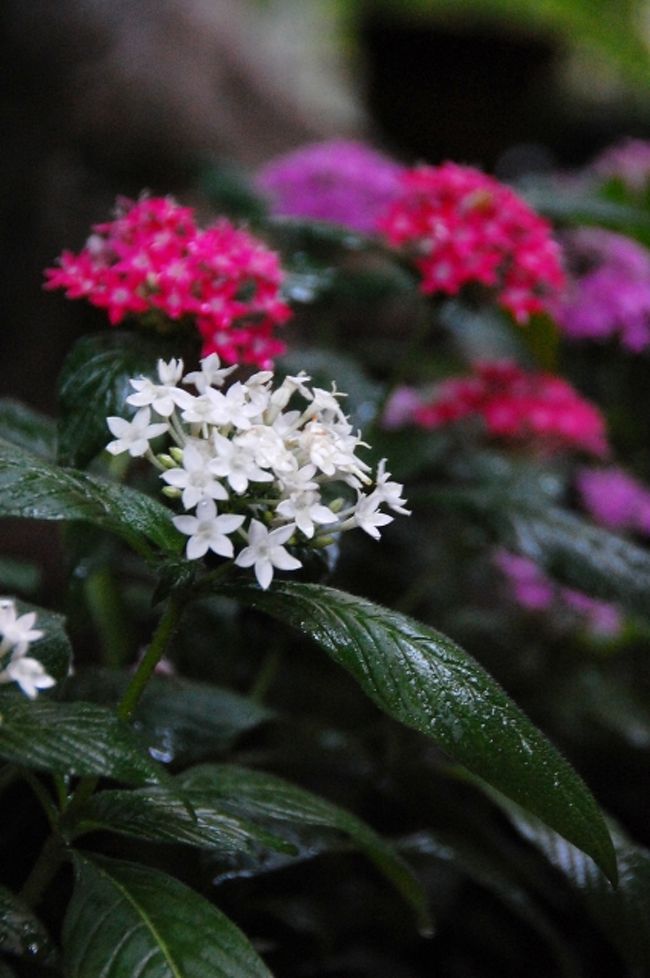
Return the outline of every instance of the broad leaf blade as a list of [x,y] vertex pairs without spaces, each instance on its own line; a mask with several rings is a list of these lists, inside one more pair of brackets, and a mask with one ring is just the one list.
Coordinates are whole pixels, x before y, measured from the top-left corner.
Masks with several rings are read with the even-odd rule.
[[148,978],[271,978],[271,974],[240,930],[214,906],[179,882],[164,874],[135,864],[96,857],[92,859],[75,855],[75,888],[64,923],[63,940],[66,978],[122,978],[140,976]]
[[136,549],[147,548],[150,543],[171,554],[177,553],[182,547],[182,539],[173,526],[171,511],[155,500],[140,492],[76,471],[57,467],[0,439],[0,517],[19,517],[48,520],[69,520],[86,522],[121,535]]
[[166,777],[165,772],[149,756],[131,729],[108,709],[88,703],[64,703],[42,700],[31,702],[21,699],[3,702],[0,711],[0,756],[17,764],[36,769],[83,776],[103,776],[134,784],[157,783]]
[[0,951],[44,963],[51,963],[55,956],[54,947],[43,925],[24,902],[4,886],[0,886]]
[[54,421],[27,405],[13,399],[3,398],[0,402],[0,430],[3,438],[19,447],[30,451],[48,460],[53,460],[56,452],[56,429]]
[[154,376],[161,343],[144,334],[117,330],[83,337],[77,341],[65,362],[59,378],[59,404],[60,410],[58,459],[62,464],[83,467],[105,447],[111,436],[106,424],[107,416],[123,415],[126,397],[133,392],[128,380],[143,374]]
[[389,715],[431,737],[456,760],[545,821],[551,827],[593,857],[610,879],[616,879],[616,862],[611,840],[598,806],[577,773],[477,662],[447,637],[407,617],[346,593],[315,585],[282,582],[267,592],[244,586],[229,589],[242,600],[303,631],[353,675],[370,698]]
[[348,811],[323,798],[273,775],[232,765],[206,765],[190,769],[179,777],[185,795],[192,799],[195,793],[203,793],[214,802],[218,799],[227,804],[228,809],[252,820],[259,819],[273,831],[282,834],[282,827],[299,828],[310,826],[334,830],[348,837],[375,865],[391,882],[416,911],[421,927],[425,930],[430,929],[425,897],[419,882],[391,844],[384,840],[365,823]]
[[290,854],[295,851],[294,847],[256,825],[248,819],[230,811],[207,791],[184,786],[179,794],[175,794],[163,788],[152,788],[132,790],[109,790],[100,792],[90,799],[78,814],[78,827],[83,832],[101,829],[155,842],[182,844],[227,853],[251,852],[261,846]]

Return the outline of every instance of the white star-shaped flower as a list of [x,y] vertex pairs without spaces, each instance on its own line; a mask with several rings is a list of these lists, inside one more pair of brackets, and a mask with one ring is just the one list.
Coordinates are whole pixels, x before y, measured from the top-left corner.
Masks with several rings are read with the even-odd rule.
[[14,656],[5,669],[0,674],[0,683],[16,682],[24,693],[31,699],[35,699],[40,689],[46,689],[54,686],[56,681],[46,672],[40,661],[30,657]]
[[257,463],[253,454],[235,439],[230,440],[214,431],[213,436],[213,442],[216,453],[209,465],[211,472],[221,478],[226,478],[234,491],[239,494],[245,493],[250,482],[270,482],[274,479],[272,473],[261,468]]
[[378,507],[381,503],[381,499],[374,492],[366,496],[360,494],[355,507],[353,519],[355,525],[361,528],[376,540],[380,540],[380,534],[377,528],[385,525],[393,521],[393,517],[379,511]]
[[404,515],[411,515],[411,511],[405,508],[406,499],[402,498],[403,485],[393,481],[389,481],[391,477],[389,472],[385,471],[386,459],[382,459],[379,463],[377,471],[376,482],[376,487],[373,494],[382,502],[395,512]]
[[284,546],[290,539],[295,529],[293,524],[280,527],[270,531],[260,522],[254,519],[250,523],[248,535],[248,545],[238,555],[235,560],[235,564],[244,568],[254,566],[254,571],[260,587],[265,590],[270,586],[275,568],[282,570],[294,570],[302,566],[300,561],[288,553]]
[[167,483],[175,488],[182,490],[182,505],[188,510],[197,505],[202,499],[209,498],[217,500],[224,500],[228,499],[228,493],[222,483],[216,480],[209,467],[210,455],[189,441],[183,450],[182,468],[173,468],[162,473],[161,478]]
[[145,455],[149,448],[149,441],[170,430],[168,424],[164,422],[150,424],[151,412],[149,407],[142,407],[136,413],[131,421],[118,417],[107,417],[107,424],[112,434],[116,436],[116,440],[109,443],[106,448],[109,453],[116,455],[126,452],[133,457],[137,457]]
[[201,360],[201,370],[189,373],[183,378],[185,383],[189,383],[193,384],[197,391],[202,395],[209,387],[222,387],[227,376],[237,369],[237,365],[222,368],[220,358],[216,353],[212,353]]
[[144,376],[131,380],[130,383],[136,393],[129,395],[126,399],[126,403],[138,407],[151,407],[160,417],[170,417],[174,411],[176,406],[182,407],[187,405],[191,395],[176,386],[181,379],[183,368],[183,361],[173,359],[167,362],[160,359],[157,368],[160,383],[156,383]]
[[36,620],[36,612],[29,612],[19,616],[14,602],[10,599],[4,599],[0,605],[0,655],[4,655],[11,649],[14,655],[22,656],[27,652],[30,643],[41,638],[44,633],[40,630],[33,628]]
[[326,506],[322,504],[320,494],[313,491],[294,493],[287,499],[282,500],[277,507],[277,512],[286,518],[294,522],[298,528],[309,540],[313,537],[315,530],[314,524],[325,525],[335,523],[337,519],[336,515]]
[[180,532],[189,536],[186,548],[186,555],[188,559],[197,559],[204,556],[210,550],[221,556],[232,559],[234,552],[232,541],[228,538],[228,534],[232,533],[240,527],[244,521],[244,517],[232,514],[217,515],[217,509],[213,499],[205,499],[198,503],[196,510],[196,516],[182,515],[173,518],[173,523]]

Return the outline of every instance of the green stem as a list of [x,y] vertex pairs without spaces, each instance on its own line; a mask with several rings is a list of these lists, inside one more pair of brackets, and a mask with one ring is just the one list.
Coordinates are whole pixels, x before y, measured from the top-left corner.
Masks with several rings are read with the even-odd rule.
[[182,606],[177,598],[171,597],[151,641],[140,662],[117,708],[117,716],[125,721],[130,719],[145,688],[158,663],[167,649],[170,640],[178,624],[182,611]]
[[37,905],[50,882],[54,877],[60,866],[66,857],[66,847],[58,835],[52,833],[46,841],[39,856],[22,888],[20,895],[25,902],[31,907]]
[[100,636],[106,665],[113,668],[119,668],[127,659],[132,641],[131,630],[125,614],[120,595],[110,568],[104,565],[90,575],[84,586],[86,600]]
[[257,675],[249,694],[250,699],[261,705],[264,701],[271,686],[277,674],[283,659],[283,648],[284,642],[278,644],[268,652]]

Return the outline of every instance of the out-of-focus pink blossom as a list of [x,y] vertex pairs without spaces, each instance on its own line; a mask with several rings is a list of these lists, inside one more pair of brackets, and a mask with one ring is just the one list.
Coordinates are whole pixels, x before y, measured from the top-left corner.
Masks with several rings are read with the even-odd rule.
[[562,296],[553,301],[551,311],[565,335],[572,340],[590,339],[601,341],[617,336],[625,347],[636,354],[650,345],[650,252],[640,244],[621,235],[601,229],[585,228],[566,233],[564,240],[565,254],[570,271],[568,288]]
[[650,141],[628,138],[605,149],[593,162],[590,168],[598,177],[608,180],[615,179],[619,180],[633,193],[638,194],[647,189],[650,183]]
[[[555,375],[526,371],[511,361],[496,361],[475,364],[472,375],[452,378],[442,382],[430,397],[421,399],[419,405],[402,405],[402,414],[408,414],[408,421],[429,429],[440,428],[463,419],[474,417],[481,420],[490,437],[508,442],[526,443],[548,451],[575,449],[602,456],[608,451],[604,419],[596,407],[581,397],[569,383]],[[389,402],[389,417],[395,414]]]
[[307,145],[271,161],[258,172],[255,182],[259,190],[269,198],[273,214],[281,216],[299,217],[337,224],[362,233],[376,232],[378,219],[397,195],[402,167],[376,150],[360,142],[339,139]]
[[203,230],[197,227],[192,209],[180,206],[170,198],[143,198],[137,202],[119,201],[118,215],[113,221],[95,225],[91,236],[79,254],[66,251],[60,256],[57,267],[46,269],[47,289],[63,288],[69,298],[83,298],[106,311],[111,325],[117,325],[128,317],[147,317],[152,320],[193,322],[203,339],[202,356],[215,352],[227,362],[251,363],[267,368],[285,346],[275,335],[275,328],[289,318],[291,312],[279,295],[283,275],[277,256],[261,241],[223,219]]
[[428,294],[441,293],[454,296],[468,283],[477,283],[495,290],[499,302],[520,323],[526,323],[531,313],[545,311],[548,297],[557,294],[564,286],[559,247],[552,237],[550,225],[510,189],[479,170],[447,162],[438,167],[422,166],[405,172],[401,181],[401,193],[379,225],[392,246],[407,248],[422,276],[422,290]]
[[543,611],[560,613],[572,612],[576,619],[591,634],[603,637],[614,637],[620,633],[623,623],[622,613],[616,605],[593,598],[582,592],[558,585],[531,559],[500,549],[494,555],[494,563],[503,574],[507,581],[511,591],[512,598],[524,609],[533,612]]
[[594,520],[612,529],[630,531],[645,535],[650,535],[650,490],[619,468],[595,469],[583,468],[578,474],[576,484],[584,506]]

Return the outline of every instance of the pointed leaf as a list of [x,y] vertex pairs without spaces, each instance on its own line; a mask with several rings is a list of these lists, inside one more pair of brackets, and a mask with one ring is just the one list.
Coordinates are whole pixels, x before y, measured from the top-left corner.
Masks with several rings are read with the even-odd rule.
[[227,804],[228,809],[252,820],[261,819],[272,831],[282,835],[283,825],[291,828],[309,826],[333,829],[347,836],[375,865],[390,881],[415,910],[423,930],[430,930],[425,897],[420,884],[409,867],[401,858],[393,847],[353,814],[316,795],[273,775],[232,765],[206,765],[188,769],[178,779],[189,799],[202,792],[215,803],[218,799]]
[[175,794],[164,788],[152,788],[132,790],[108,790],[100,792],[91,798],[78,813],[78,827],[81,832],[102,829],[155,842],[177,843],[228,853],[248,852],[262,846],[290,854],[296,851],[292,845],[262,829],[249,820],[229,811],[211,792],[183,786],[182,792]]
[[142,374],[155,376],[157,359],[164,354],[161,339],[140,333],[116,330],[82,337],[73,347],[65,362],[59,378],[59,403],[60,411],[58,460],[63,464],[82,468],[105,447],[111,436],[106,424],[106,417],[124,414],[126,397],[133,392],[128,380]]
[[[275,714],[268,708],[226,689],[205,683],[194,682],[183,678],[153,675],[134,712],[134,723],[147,745],[152,756],[165,763],[190,762],[226,749],[232,745],[240,735],[273,718]],[[124,694],[129,678],[124,673],[105,669],[93,669],[78,673],[66,685],[65,696],[69,692],[71,697],[115,706]]]
[[54,421],[27,405],[15,400],[3,397],[0,401],[0,430],[3,438],[19,447],[27,450],[48,460],[53,460],[56,452],[56,427]]
[[55,955],[52,943],[43,925],[24,902],[4,886],[0,886],[0,951],[14,955],[26,957],[44,963],[52,961]]
[[477,662],[447,637],[407,617],[351,595],[316,585],[282,582],[267,592],[244,586],[227,588],[229,593],[295,627],[310,637],[354,676],[371,699],[389,715],[433,738],[449,755],[539,817],[594,858],[612,880],[616,878],[616,862],[610,838],[598,806],[577,773]]
[[54,466],[0,439],[0,517],[20,517],[48,520],[70,520],[87,522],[122,535],[135,549],[144,550],[150,542],[168,553],[176,553],[182,548],[182,538],[172,525],[172,512],[154,499],[140,492],[83,473]]
[[156,783],[166,777],[165,772],[150,758],[132,730],[109,710],[93,704],[81,703],[63,703],[42,700],[31,702],[23,699],[2,702],[0,709],[0,756],[17,764],[36,769],[85,776],[103,776],[133,784]]
[[185,886],[167,875],[135,864],[98,857],[89,858],[75,855],[75,887],[63,928],[64,971],[67,978],[160,978],[272,978],[271,974],[240,930],[214,906]]

